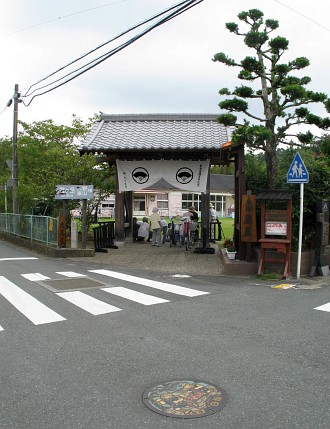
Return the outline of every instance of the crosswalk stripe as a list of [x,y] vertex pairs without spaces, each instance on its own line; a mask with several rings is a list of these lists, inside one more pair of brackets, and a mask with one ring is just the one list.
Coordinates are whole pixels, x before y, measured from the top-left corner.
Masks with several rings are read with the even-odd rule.
[[73,304],[77,306],[94,315],[98,315],[112,312],[121,311],[121,309],[101,301],[78,291],[74,291],[70,292],[65,292],[57,293],[57,295],[63,298]]
[[4,261],[19,260],[35,260],[39,258],[35,257],[13,257],[11,258],[9,257],[5,258],[0,258],[0,261]]
[[328,304],[325,304],[315,308],[314,309],[323,311],[330,312],[330,303],[326,303]]
[[120,297],[145,305],[151,305],[169,302],[168,300],[163,299],[149,295],[139,292],[127,288],[121,287],[110,287],[112,288],[107,288],[101,289],[104,291],[108,293],[113,294]]
[[66,319],[47,307],[36,299],[21,289],[4,277],[0,275],[0,293],[16,308],[26,317],[32,322],[36,325],[49,323],[66,320]]
[[26,274],[21,274],[22,276],[23,277],[31,281],[39,281],[46,280],[50,279],[50,278],[39,273],[30,273]]
[[55,272],[58,274],[62,275],[66,277],[72,278],[81,277],[86,277],[86,275],[84,274],[80,274],[75,272],[69,271],[67,272]]
[[134,283],[171,293],[185,296],[190,297],[194,297],[209,294],[208,292],[201,291],[188,288],[171,284],[165,283],[133,276],[107,270],[103,269],[98,270],[88,270],[91,272],[111,277],[125,281]]

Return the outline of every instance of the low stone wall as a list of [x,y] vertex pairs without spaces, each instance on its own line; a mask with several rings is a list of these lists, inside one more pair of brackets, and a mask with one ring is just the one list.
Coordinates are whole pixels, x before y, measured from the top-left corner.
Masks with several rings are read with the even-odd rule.
[[44,254],[48,256],[64,258],[69,257],[88,257],[95,256],[95,252],[94,249],[79,249],[63,248],[59,248],[48,246],[38,242],[31,241],[27,239],[4,233],[5,232],[0,232],[0,238],[19,246],[29,249],[38,253]]
[[231,276],[240,276],[257,274],[258,268],[258,264],[256,261],[252,262],[241,261],[237,259],[232,260],[228,258],[227,254],[225,249],[220,249],[220,254],[224,267],[226,275]]

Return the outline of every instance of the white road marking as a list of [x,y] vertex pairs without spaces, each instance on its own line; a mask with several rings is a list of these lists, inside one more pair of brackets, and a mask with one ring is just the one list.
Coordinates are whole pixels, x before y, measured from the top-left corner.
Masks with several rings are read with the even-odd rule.
[[84,274],[80,274],[75,272],[69,271],[67,272],[55,272],[58,274],[62,275],[66,277],[72,278],[81,277],[86,277],[86,275]]
[[330,312],[330,303],[326,303],[328,304],[325,304],[315,308],[314,309],[323,311]]
[[0,324],[0,331],[3,331],[4,330],[2,326]]
[[15,257],[11,258],[0,258],[0,261],[4,261],[19,260],[35,260],[39,258],[36,257]]
[[151,305],[169,302],[168,300],[163,299],[149,295],[122,287],[110,287],[112,288],[107,288],[101,289],[104,291],[108,293],[113,294],[144,305]]
[[4,296],[11,304],[33,323],[36,325],[49,323],[66,320],[66,319],[47,307],[36,299],[21,289],[4,277],[0,275],[0,294]]
[[67,292],[57,293],[57,295],[63,298],[73,304],[81,308],[94,315],[98,315],[112,312],[121,311],[121,309],[117,307],[108,304],[78,291],[73,291],[71,292]]
[[175,275],[171,275],[168,277],[177,278],[189,278],[192,276],[188,275],[174,274]]
[[208,292],[201,291],[175,285],[142,278],[111,271],[102,269],[98,270],[88,270],[91,272],[99,274],[129,282],[153,288],[167,292],[171,293],[190,297],[194,297],[209,294]]
[[22,276],[23,277],[31,281],[39,281],[46,280],[50,279],[50,278],[39,273],[29,273],[25,274],[21,274]]

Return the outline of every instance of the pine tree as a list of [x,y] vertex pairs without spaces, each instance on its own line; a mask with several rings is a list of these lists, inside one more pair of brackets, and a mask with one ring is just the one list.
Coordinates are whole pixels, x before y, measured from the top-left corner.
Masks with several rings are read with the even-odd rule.
[[[276,152],[280,143],[291,145],[293,136],[298,137],[298,144],[307,144],[311,142],[314,136],[311,131],[296,133],[292,134],[292,126],[305,124],[317,127],[326,131],[330,125],[330,121],[328,117],[323,118],[312,113],[306,106],[313,103],[323,103],[327,111],[330,112],[330,100],[326,94],[309,90],[305,87],[312,81],[309,76],[297,77],[295,73],[309,66],[309,60],[304,57],[299,57],[286,63],[282,62],[282,57],[289,47],[289,41],[280,35],[270,39],[270,34],[279,28],[279,21],[272,19],[264,19],[264,13],[257,9],[252,9],[246,12],[239,13],[238,17],[249,29],[245,32],[241,32],[237,23],[231,22],[226,24],[226,28],[232,33],[243,37],[245,45],[254,51],[254,56],[246,56],[242,61],[237,62],[221,52],[214,56],[213,61],[222,63],[230,67],[236,67],[240,69],[238,76],[240,80],[249,82],[249,86],[245,85],[238,86],[232,92],[227,88],[223,88],[218,92],[222,96],[230,96],[219,103],[220,108],[229,112],[220,115],[217,121],[226,126],[237,126],[233,138],[234,143],[244,143],[250,148],[264,151],[267,170],[267,182],[270,189],[275,187],[278,166]],[[251,104],[251,100],[260,100],[262,109],[261,114],[253,112]],[[238,118],[233,112],[243,114],[244,119],[242,123],[238,123]]]

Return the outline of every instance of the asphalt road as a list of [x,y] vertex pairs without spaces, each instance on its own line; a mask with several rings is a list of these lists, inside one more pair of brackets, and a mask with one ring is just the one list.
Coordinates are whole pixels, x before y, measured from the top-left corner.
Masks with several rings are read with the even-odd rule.
[[[262,282],[254,278],[229,278],[225,276],[207,276],[175,277],[170,273],[151,272],[128,267],[112,267],[97,263],[44,257],[0,241],[0,353],[1,375],[0,404],[0,427],[7,429],[183,429],[189,428],[258,429],[330,429],[330,340],[330,312],[314,309],[330,302],[329,279],[308,289],[302,287],[286,290],[274,289],[275,282]],[[222,410],[208,417],[185,419],[166,417],[149,410],[141,401],[144,390],[167,381],[189,379],[205,381],[220,387],[227,394],[227,401]],[[70,295],[65,288],[80,280],[90,281],[93,287],[70,291],[81,293]],[[72,300],[83,297],[89,300],[84,309]],[[62,292],[55,292],[62,286]]]

